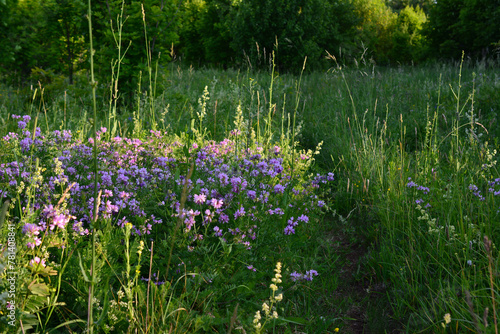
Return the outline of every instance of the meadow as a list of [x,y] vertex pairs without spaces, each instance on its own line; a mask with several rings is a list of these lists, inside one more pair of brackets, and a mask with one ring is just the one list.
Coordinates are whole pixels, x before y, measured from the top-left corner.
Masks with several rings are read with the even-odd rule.
[[32,73],[31,84],[4,79],[0,85],[0,181],[1,275],[0,329],[5,332],[46,333],[96,332],[103,333],[287,333],[430,332],[497,332],[498,261],[500,176],[497,169],[500,101],[500,72],[498,61],[439,63],[417,66],[381,67],[362,59],[353,64],[338,64],[332,56],[330,70],[299,75],[279,74],[270,61],[269,70],[198,68],[176,62],[149,72],[134,93],[120,91],[117,78],[91,86],[91,72],[77,72],[74,85],[67,85],[66,78],[42,70]]

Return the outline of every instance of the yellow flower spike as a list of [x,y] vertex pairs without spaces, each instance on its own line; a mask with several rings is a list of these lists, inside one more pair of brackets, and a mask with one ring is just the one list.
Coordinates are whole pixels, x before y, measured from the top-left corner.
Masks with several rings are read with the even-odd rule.
[[270,311],[269,305],[265,302],[264,302],[262,306],[262,309],[266,315],[268,315]]
[[252,322],[257,323],[259,322],[261,318],[260,311],[256,311],[255,318],[254,316],[254,321]]

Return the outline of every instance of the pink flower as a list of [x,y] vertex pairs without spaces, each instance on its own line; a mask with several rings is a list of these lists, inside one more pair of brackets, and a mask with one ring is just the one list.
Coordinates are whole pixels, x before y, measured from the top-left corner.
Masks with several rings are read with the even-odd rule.
[[195,194],[194,196],[194,200],[196,204],[203,204],[206,200],[206,195],[204,194]]
[[54,216],[53,219],[52,223],[50,225],[50,230],[52,230],[56,227],[64,229],[70,218],[62,214],[58,214]]
[[39,266],[46,267],[45,260],[41,259],[37,256],[29,262],[30,266],[35,267]]
[[221,208],[223,204],[223,200],[218,200],[214,198],[212,198],[211,201],[211,205],[216,209],[217,209]]

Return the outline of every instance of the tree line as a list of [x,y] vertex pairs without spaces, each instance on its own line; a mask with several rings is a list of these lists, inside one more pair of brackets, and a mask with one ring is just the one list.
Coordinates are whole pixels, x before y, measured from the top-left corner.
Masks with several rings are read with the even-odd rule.
[[[246,64],[255,68],[268,66],[271,52],[275,53],[276,64],[281,71],[300,71],[306,55],[309,70],[332,65],[325,62],[325,50],[344,62],[370,60],[380,64],[417,63],[432,59],[458,59],[464,50],[467,57],[478,58],[497,57],[500,43],[500,0],[250,0],[94,0],[92,4],[95,56],[101,76],[108,76],[120,66],[121,76],[132,78],[139,72],[145,73],[150,63],[164,65],[175,57],[194,65],[212,64],[227,67],[234,67]],[[74,72],[88,67],[88,47],[87,0],[0,0],[0,37],[2,51],[0,55],[0,71],[25,77],[50,71],[66,75],[72,83]]]

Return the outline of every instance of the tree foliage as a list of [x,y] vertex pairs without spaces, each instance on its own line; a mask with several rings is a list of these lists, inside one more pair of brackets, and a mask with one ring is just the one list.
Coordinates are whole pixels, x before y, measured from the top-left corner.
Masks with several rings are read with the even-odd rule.
[[29,76],[33,69],[42,68],[65,74],[71,78],[74,67],[82,63],[82,55],[86,47],[84,39],[85,33],[82,23],[85,7],[81,0],[29,0],[19,1],[9,0],[4,2],[0,1],[1,12],[0,17],[1,23],[0,36],[2,36],[2,45],[5,50],[0,58],[2,67],[10,70],[14,69],[21,75],[25,77]]
[[350,2],[345,1],[305,0],[297,1],[275,0],[243,0],[238,7],[232,24],[233,40],[232,44],[235,51],[240,54],[244,51],[250,55],[250,59],[259,59],[259,52],[275,50],[279,65],[285,69],[300,69],[306,55],[310,66],[317,66],[324,55],[324,49],[336,50],[348,39],[355,23]]
[[399,62],[419,61],[423,58],[425,50],[426,44],[425,38],[422,33],[424,25],[427,19],[426,15],[420,7],[407,6],[399,13],[396,20],[396,25],[392,37],[392,48],[388,55],[391,60]]
[[311,66],[320,66],[325,49],[336,49],[342,44],[351,40],[355,18],[352,13],[352,6],[349,1],[315,0],[286,1],[282,0],[248,0],[242,1],[220,0],[199,0],[186,2],[186,14],[181,31],[181,48],[185,58],[190,61],[196,60],[217,63],[237,63],[246,62],[254,66],[267,66],[270,55],[274,50],[278,66],[287,70],[300,69],[306,55]]
[[397,16],[391,9],[386,6],[384,0],[355,0],[356,12],[357,16],[362,18],[357,27],[359,39],[359,43],[362,43],[362,47],[369,51],[374,59],[379,62],[385,63],[389,61],[388,57],[392,47],[392,34],[396,24]]
[[498,23],[500,19],[500,0],[439,0],[431,9],[429,16],[429,21],[426,27],[426,34],[430,42],[431,47],[439,56],[447,58],[459,58],[463,50],[468,56],[477,57],[486,57],[490,51],[492,46],[500,41],[500,26]]
[[94,42],[96,54],[95,60],[97,64],[98,76],[101,81],[110,82],[112,74],[116,75],[118,58],[121,58],[121,67],[119,75],[120,85],[124,92],[130,93],[137,89],[139,76],[147,77],[151,69],[157,65],[161,66],[170,60],[170,52],[172,45],[178,43],[178,28],[181,5],[181,0],[163,0],[159,1],[149,0],[142,1],[101,0],[93,2],[93,13],[95,17],[93,24],[95,41]]
[[180,47],[183,56],[186,61],[192,63],[207,62],[216,64],[230,61],[234,59],[235,54],[230,45],[232,38],[229,24],[231,21],[230,17],[234,10],[232,2],[227,0],[194,0],[185,2],[180,33]]
[[[120,86],[125,91],[131,92],[137,90],[140,76],[147,77],[157,63],[160,67],[170,60],[171,49],[187,63],[203,65],[236,66],[248,64],[254,67],[269,66],[270,53],[274,52],[279,71],[300,71],[304,58],[308,57],[308,68],[323,68],[325,49],[338,56],[341,49],[343,61],[358,58],[359,53],[380,63],[411,62],[420,61],[435,55],[444,58],[459,58],[463,49],[468,56],[484,58],[493,54],[492,49],[500,44],[500,0],[212,0],[93,0],[92,4],[95,53],[99,82],[110,82],[115,73],[120,56]],[[0,54],[0,69],[5,73],[16,73],[23,78],[42,76],[46,73],[63,74],[72,82],[73,73],[88,66],[88,42],[87,1],[81,0],[0,0],[0,38],[2,50]]]
[[13,20],[12,20],[14,8],[17,6],[17,0],[5,0],[0,2],[0,41],[2,41],[2,52],[0,52],[0,64],[4,65],[13,63],[15,59],[14,54],[15,50],[18,46],[10,32],[13,28]]
[[435,0],[386,0],[386,2],[387,6],[391,8],[393,11],[399,12],[403,10],[407,7],[412,7],[416,8],[419,7],[427,14],[428,12],[435,2]]

